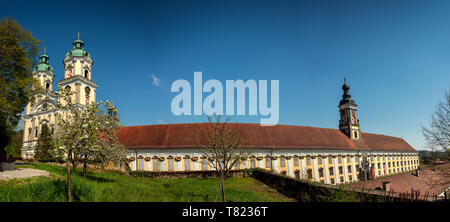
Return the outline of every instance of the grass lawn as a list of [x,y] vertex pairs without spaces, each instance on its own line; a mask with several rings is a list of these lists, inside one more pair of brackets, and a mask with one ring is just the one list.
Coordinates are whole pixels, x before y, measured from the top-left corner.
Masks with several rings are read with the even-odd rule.
[[[114,202],[121,201],[127,202],[130,201],[135,202],[139,201],[156,202],[195,202],[214,201],[218,190],[219,180],[214,178],[203,179],[195,178],[175,178],[171,180],[171,185],[169,188],[169,179],[163,179],[132,177],[128,176],[112,171],[89,170],[86,179],[83,178],[81,169],[77,169],[72,175],[72,195],[73,201],[87,201],[91,202],[102,201]],[[27,167],[49,171],[52,175],[49,177],[37,177],[0,181],[0,202],[13,201],[28,201],[32,202],[41,201],[48,202],[67,201],[66,188],[66,168],[47,164],[34,163],[31,165],[19,167]],[[237,202],[277,202],[294,201],[282,195],[276,191],[262,183],[252,178],[231,178],[226,180],[225,185],[225,190],[228,201]]]

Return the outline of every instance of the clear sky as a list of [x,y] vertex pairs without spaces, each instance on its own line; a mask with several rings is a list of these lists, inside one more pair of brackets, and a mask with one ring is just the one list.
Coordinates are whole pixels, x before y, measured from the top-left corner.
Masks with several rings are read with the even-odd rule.
[[[351,88],[350,93],[359,106],[358,112],[362,131],[402,137],[416,149],[422,149],[424,144],[420,125],[428,123],[436,105],[450,86],[450,1],[417,0],[295,1],[221,1],[217,0],[207,1],[49,1],[11,1],[1,2],[0,17],[11,16],[43,42],[55,71],[55,84],[63,78],[62,60],[79,33],[94,61],[92,79],[98,83],[97,100],[111,99],[118,107],[121,120],[127,126],[166,123],[205,122],[207,117],[174,116],[171,111],[171,100],[176,94],[170,92],[170,86],[176,79],[185,79],[193,83],[193,72],[203,71],[203,80],[216,79],[225,84],[225,80],[280,80],[280,124],[311,126],[329,128],[338,128],[339,115],[337,106],[342,94],[341,86],[345,75]],[[260,116],[232,116],[232,122],[259,123]]]

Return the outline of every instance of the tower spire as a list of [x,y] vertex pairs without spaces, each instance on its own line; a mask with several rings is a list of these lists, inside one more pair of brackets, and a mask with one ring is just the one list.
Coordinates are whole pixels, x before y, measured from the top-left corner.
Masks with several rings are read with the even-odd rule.
[[342,86],[343,93],[342,98],[339,105],[348,104],[356,105],[349,92],[350,87],[346,81],[346,79],[344,76],[344,84]]
[[80,38],[80,33],[78,31],[77,37],[78,35],[78,41]]
[[46,47],[44,47],[44,54],[46,54]]
[[344,75],[344,83],[342,86],[343,93],[342,98],[339,104],[340,116],[339,127],[342,132],[346,134],[349,138],[354,139],[360,139],[360,126],[359,121],[357,117],[357,105],[350,95],[349,91],[350,87],[346,81],[346,77]]

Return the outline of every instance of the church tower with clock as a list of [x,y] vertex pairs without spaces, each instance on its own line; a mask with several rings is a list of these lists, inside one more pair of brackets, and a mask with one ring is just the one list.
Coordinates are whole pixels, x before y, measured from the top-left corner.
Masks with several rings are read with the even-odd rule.
[[340,117],[339,124],[339,129],[351,139],[360,139],[361,135],[360,130],[360,125],[359,120],[357,116],[357,105],[351,97],[349,90],[350,88],[346,81],[344,77],[344,83],[342,87],[343,92],[342,99],[339,104]]
[[[90,54],[84,49],[84,42],[79,39],[79,32],[78,35],[78,39],[73,42],[73,46],[72,50],[67,53],[63,61],[64,67],[64,79],[57,83],[59,89],[63,89],[67,92],[71,92],[74,94],[71,95],[70,102],[75,104],[86,105],[95,102],[96,98],[96,93],[97,85],[92,79],[92,72],[93,61]],[[67,102],[61,99],[60,101],[63,105]]]
[[38,138],[42,130],[42,126],[46,124],[52,135],[56,128],[58,119],[62,112],[58,105],[58,101],[64,106],[68,101],[81,107],[95,102],[97,85],[92,79],[92,72],[93,61],[90,54],[85,50],[83,41],[79,39],[79,32],[78,39],[73,42],[73,47],[65,56],[63,61],[64,69],[64,79],[58,82],[57,85],[59,90],[65,90],[72,93],[70,101],[59,98],[53,89],[53,84],[54,76],[53,69],[49,62],[49,58],[46,53],[44,47],[44,53],[40,56],[39,63],[34,68],[32,75],[38,84],[40,89],[35,91],[33,97],[27,105],[24,120],[24,127],[23,144],[21,150],[22,159],[29,159],[33,157]]

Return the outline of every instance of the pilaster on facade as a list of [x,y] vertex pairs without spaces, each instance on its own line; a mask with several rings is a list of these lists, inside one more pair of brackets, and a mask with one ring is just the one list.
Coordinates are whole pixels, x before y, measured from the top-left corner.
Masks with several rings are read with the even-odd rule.
[[274,171],[275,172],[279,173],[278,161],[277,160],[279,159],[272,159],[271,164],[272,164],[272,168]]
[[355,159],[356,158],[358,157],[355,156],[351,156],[351,161],[352,175],[353,175],[352,177],[354,181],[357,181],[358,180],[356,172]]
[[175,161],[176,169],[174,170],[178,171],[182,171],[182,162],[180,161]]
[[197,161],[193,161],[193,169],[194,171],[198,171],[199,169],[199,162]]
[[145,158],[144,161],[144,169],[147,171],[151,171],[151,160],[147,158]]
[[301,156],[300,158],[301,172],[301,179],[303,179],[307,178],[306,164],[306,160],[305,156]]
[[313,177],[315,182],[318,182],[319,180],[318,166],[317,168],[318,163],[317,156],[312,156],[314,157],[311,157],[313,168]]
[[288,176],[293,177],[294,177],[293,168],[292,164],[293,158],[287,158],[286,161],[287,162]]
[[343,156],[342,160],[343,162],[343,167],[344,177],[344,181],[347,182],[349,181],[348,178],[349,180],[348,175],[348,166],[347,162],[348,156]]
[[165,162],[161,161],[157,159],[152,160],[154,161],[158,161],[159,163],[159,167],[160,169],[159,170],[164,172],[165,170],[166,172],[166,167]]
[[335,176],[335,180],[336,184],[339,184],[343,181],[339,181],[341,180],[338,178],[340,178],[339,174],[338,163],[337,157],[333,157],[334,171]]
[[374,158],[374,164],[375,172],[375,176],[378,177],[380,176],[380,171],[379,173],[380,168],[379,164],[380,164],[379,156],[377,155],[375,155]]
[[406,171],[405,156],[403,155],[401,155],[401,163],[402,171]]
[[328,163],[328,158],[324,158],[323,161],[324,168],[325,180],[325,184],[329,184],[331,183],[330,180],[329,170]]
[[134,161],[131,161],[131,167],[130,167],[132,171],[136,171],[137,170],[136,167],[136,160],[132,160]]

